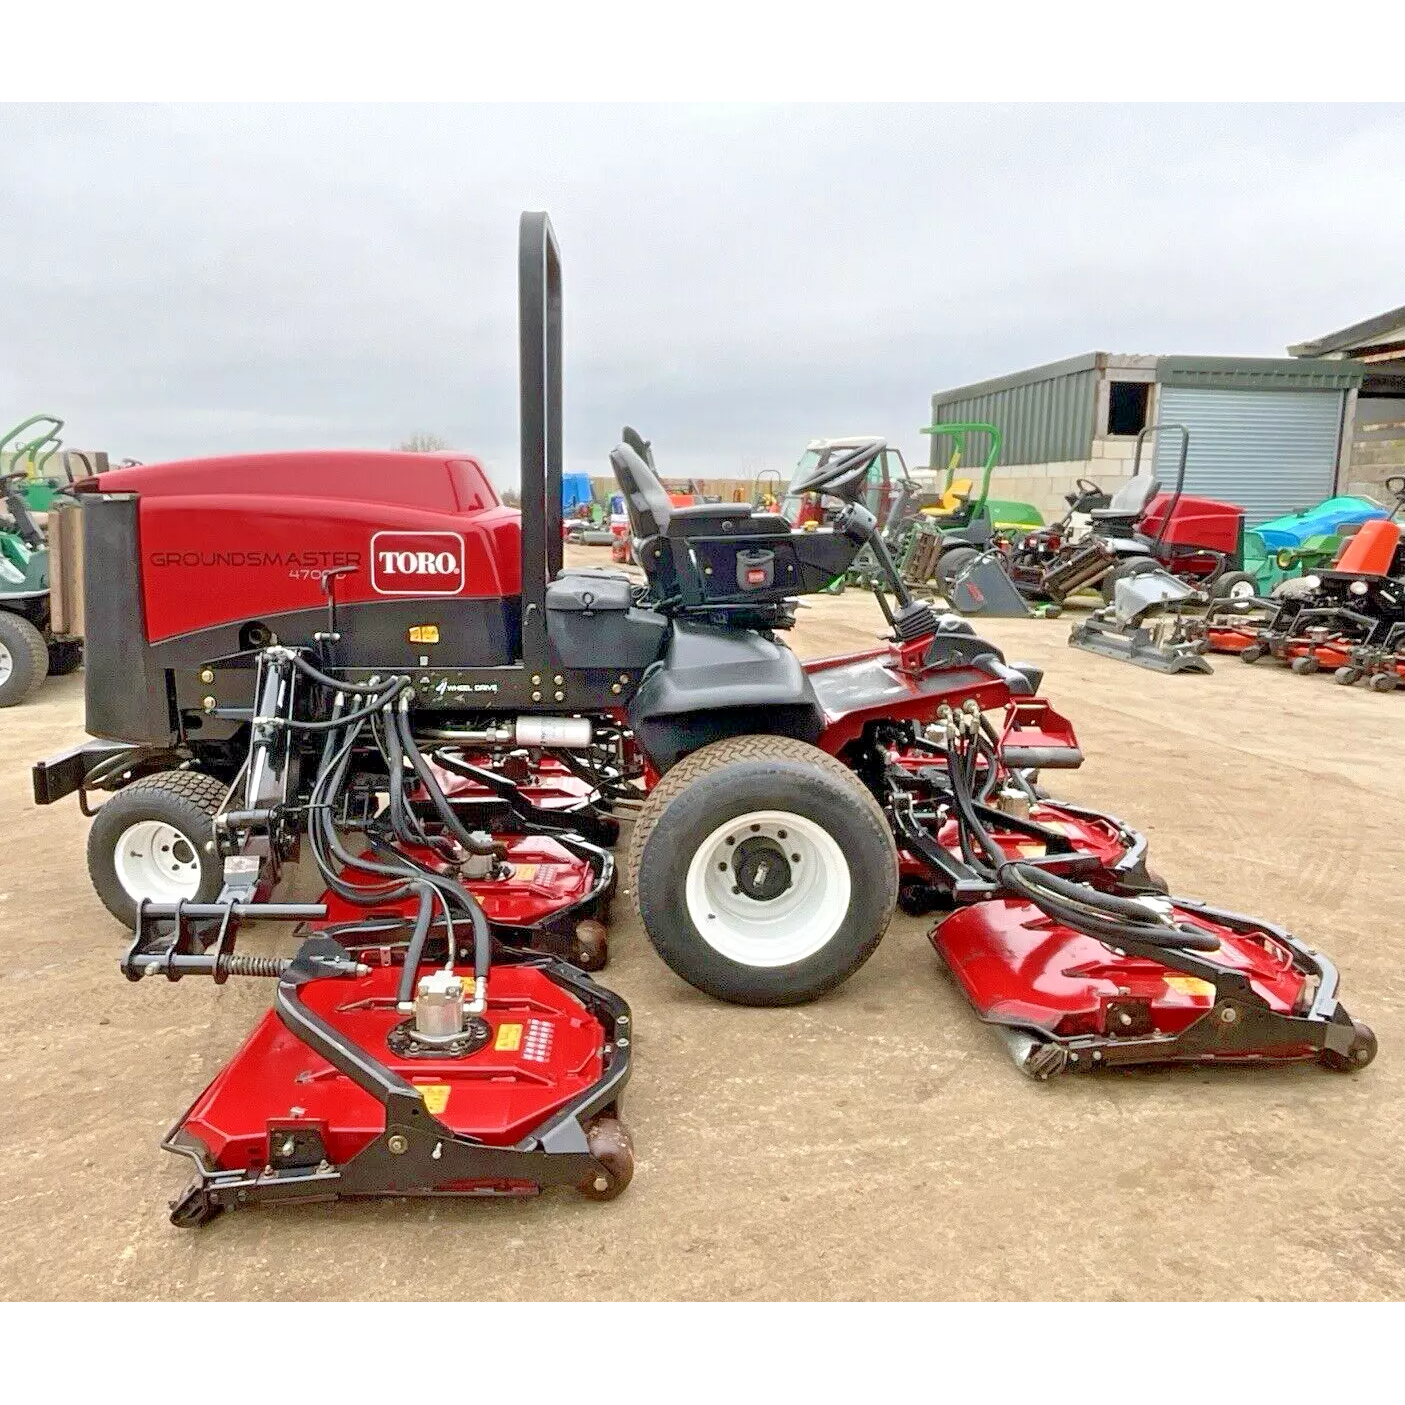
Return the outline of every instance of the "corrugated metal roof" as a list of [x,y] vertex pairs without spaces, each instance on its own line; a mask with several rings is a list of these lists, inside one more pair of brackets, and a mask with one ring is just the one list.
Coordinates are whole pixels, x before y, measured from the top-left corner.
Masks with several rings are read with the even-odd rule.
[[1101,353],[1094,352],[1003,376],[938,392],[932,396],[933,409],[952,403],[961,402],[1007,390],[1095,368]]
[[1159,383],[1169,386],[1240,390],[1348,389],[1360,387],[1364,376],[1363,368],[1349,361],[1307,361],[1288,358],[1258,358],[1203,356],[1164,356],[1157,359],[1156,374]]
[[1405,305],[1328,334],[1315,340],[1288,346],[1287,351],[1293,357],[1321,357],[1332,353],[1367,347],[1398,339],[1401,329],[1405,329]]

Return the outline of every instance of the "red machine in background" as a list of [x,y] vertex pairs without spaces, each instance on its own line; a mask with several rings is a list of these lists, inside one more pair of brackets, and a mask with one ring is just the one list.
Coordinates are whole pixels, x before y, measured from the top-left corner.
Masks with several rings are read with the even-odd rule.
[[[519,231],[522,515],[502,508],[476,462],[463,455],[306,454],[187,462],[106,473],[82,483],[90,741],[34,766],[35,802],[106,795],[89,834],[89,870],[101,898],[134,933],[121,967],[128,979],[270,977],[274,1008],[166,1139],[197,1171],[172,1218],[194,1226],[229,1208],[360,1195],[517,1195],[560,1184],[609,1199],[629,1184],[633,1158],[619,1112],[636,1038],[627,1006],[580,969],[605,964],[620,816],[633,817],[625,878],[649,940],[675,973],[709,995],[741,1005],[799,1004],[836,989],[873,954],[899,900],[909,912],[949,912],[932,937],[982,1017],[1017,1032],[1019,1065],[1032,1075],[1134,1061],[1305,1060],[1358,1069],[1374,1056],[1375,1037],[1341,1007],[1331,963],[1281,930],[1165,897],[1136,832],[1115,817],[1048,799],[1035,784],[1039,772],[1083,761],[1071,728],[1038,694],[1043,675],[910,595],[863,500],[883,439],[855,441],[795,477],[790,490],[835,501],[830,525],[805,530],[746,503],[673,503],[644,439],[629,428],[610,456],[643,575],[561,568],[561,261],[546,215],[525,214]],[[846,656],[802,662],[782,642],[800,597],[820,590],[869,550],[887,642]],[[297,923],[297,953],[274,958],[237,949],[244,922]],[[315,865],[326,891],[310,905],[277,900],[285,864]]]
[[[1029,534],[1007,557],[1007,573],[1025,598],[1061,604],[1076,591],[1098,588],[1107,604],[1113,603],[1117,580],[1140,573],[1161,570],[1214,596],[1228,596],[1238,587],[1253,586],[1253,577],[1242,570],[1245,511],[1234,505],[1183,493],[1190,437],[1183,425],[1165,424],[1145,427],[1138,435],[1131,480],[1115,493],[1106,507],[1091,509],[1086,535],[1068,539],[1058,526]],[[1176,484],[1171,494],[1163,493],[1153,472],[1140,473],[1143,444],[1148,434],[1176,432],[1180,439]]]

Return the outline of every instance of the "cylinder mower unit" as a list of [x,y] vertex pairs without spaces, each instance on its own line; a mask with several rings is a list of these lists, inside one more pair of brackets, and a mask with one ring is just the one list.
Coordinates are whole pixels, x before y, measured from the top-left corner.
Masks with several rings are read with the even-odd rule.
[[1162,570],[1152,570],[1116,580],[1113,605],[1097,609],[1071,627],[1069,645],[1162,673],[1214,672],[1205,655],[1209,647],[1204,638],[1199,614],[1185,614],[1186,607],[1206,604],[1204,594]]
[[[207,460],[109,470],[79,484],[91,656],[86,677],[89,741],[34,766],[35,802],[104,797],[89,834],[89,871],[104,903],[135,932],[121,968],[129,978],[270,978],[274,1008],[166,1138],[197,1170],[173,1218],[194,1225],[229,1207],[370,1195],[517,1194],[562,1184],[608,1199],[627,1185],[633,1160],[619,1113],[634,1039],[627,1007],[581,970],[604,965],[620,816],[633,816],[624,877],[650,941],[671,969],[703,992],[737,1004],[776,1005],[811,1000],[843,983],[873,953],[894,911],[952,910],[960,931],[968,909],[1054,913],[1047,956],[1093,941],[1106,963],[1176,947],[1162,963],[1175,990],[1186,945],[1211,965],[1239,942],[1232,922],[1163,911],[1141,838],[1119,820],[1042,796],[1037,774],[1083,761],[1071,726],[1037,695],[1042,676],[910,594],[862,497],[883,439],[849,443],[791,481],[791,491],[832,499],[831,525],[801,527],[745,503],[677,503],[663,487],[650,445],[630,428],[610,455],[644,583],[616,571],[561,569],[561,265],[546,215],[525,214],[520,231],[522,514],[502,508],[479,464],[459,454],[304,453]],[[891,633],[883,646],[802,664],[781,640],[802,595],[819,592],[866,547],[877,566],[876,599]],[[1287,993],[1296,1038],[1360,1065],[1367,1034],[1343,1024],[1323,962],[1312,999]],[[1238,1052],[1273,1060],[1287,1048],[1255,985],[1222,987],[1247,1017]],[[237,946],[244,924],[260,918],[297,925],[293,956],[251,955]],[[313,904],[279,900],[285,864],[313,863],[325,890]]]
[[[1114,604],[1116,581],[1140,572],[1159,569],[1215,596],[1254,590],[1254,580],[1242,570],[1245,514],[1240,507],[1183,493],[1190,435],[1183,425],[1164,424],[1146,427],[1138,434],[1131,480],[1113,495],[1107,506],[1087,510],[1088,532],[1076,537],[1060,527],[1032,534],[1010,552],[1007,570],[1016,587],[1029,598],[1060,603],[1076,591],[1099,589],[1106,604]],[[1148,434],[1177,432],[1180,443],[1175,489],[1168,495],[1162,492],[1153,472],[1141,473],[1142,448]]]

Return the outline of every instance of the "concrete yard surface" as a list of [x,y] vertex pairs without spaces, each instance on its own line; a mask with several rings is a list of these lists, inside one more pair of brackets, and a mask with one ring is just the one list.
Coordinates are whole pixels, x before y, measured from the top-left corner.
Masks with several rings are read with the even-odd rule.
[[[1024,1078],[939,968],[920,921],[898,916],[871,962],[829,998],[804,1008],[754,1011],[715,1004],[678,981],[652,952],[625,895],[616,900],[611,965],[601,978],[633,1005],[637,1059],[623,1109],[636,1143],[636,1179],[620,1199],[601,1206],[564,1191],[525,1201],[371,1201],[227,1214],[199,1232],[172,1228],[165,1204],[186,1182],[186,1164],[158,1151],[159,1138],[241,1042],[270,1002],[266,981],[126,983],[116,969],[124,935],[90,890],[83,853],[87,825],[74,800],[37,810],[30,795],[29,762],[82,739],[82,675],[50,681],[29,706],[0,713],[0,1285],[6,1299],[145,1298],[716,1298],[1394,1299],[1405,1295],[1405,906],[1399,861],[1405,824],[1405,698],[1218,659],[1214,676],[1165,677],[1067,648],[1068,619],[985,625],[1009,656],[1046,666],[1045,694],[1075,722],[1087,760],[1081,772],[1045,774],[1054,794],[1112,810],[1149,835],[1152,865],[1179,891],[1277,921],[1322,948],[1340,967],[1345,1006],[1378,1032],[1381,1054],[1367,1071],[1343,1076],[1319,1068],[1181,1069],[1035,1082]],[[866,646],[882,627],[871,596],[809,599],[792,642],[805,655]],[[249,949],[287,949],[289,937],[256,934]]]

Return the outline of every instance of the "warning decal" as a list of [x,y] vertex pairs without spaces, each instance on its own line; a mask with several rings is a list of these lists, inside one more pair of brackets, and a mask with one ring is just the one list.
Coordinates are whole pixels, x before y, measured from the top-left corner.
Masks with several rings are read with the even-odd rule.
[[430,1084],[428,1085],[416,1085],[427,1111],[432,1115],[440,1115],[446,1110],[452,1086],[445,1084]]
[[498,1027],[494,1047],[496,1051],[514,1052],[518,1050],[522,1041],[523,1025],[516,1023],[506,1023]]

